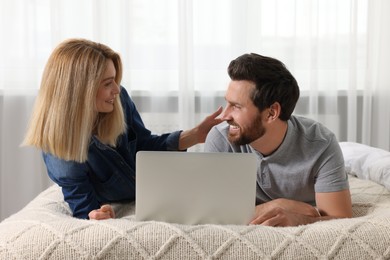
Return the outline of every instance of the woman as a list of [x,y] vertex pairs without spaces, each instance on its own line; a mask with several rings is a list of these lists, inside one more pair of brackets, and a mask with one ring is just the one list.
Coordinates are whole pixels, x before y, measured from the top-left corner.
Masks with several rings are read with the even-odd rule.
[[135,155],[138,150],[185,150],[193,145],[203,142],[211,127],[222,121],[216,117],[221,113],[221,108],[206,118],[201,124],[190,130],[160,135],[153,135],[146,129],[134,104],[125,89],[120,86],[122,75],[122,63],[119,55],[105,45],[82,39],[70,39],[60,44],[52,53],[45,67],[40,89],[24,144],[34,146],[42,150],[49,177],[62,188],[65,201],[69,204],[74,216],[78,218],[101,219],[114,218],[115,214],[111,206],[106,203],[121,201],[133,201],[135,197]]

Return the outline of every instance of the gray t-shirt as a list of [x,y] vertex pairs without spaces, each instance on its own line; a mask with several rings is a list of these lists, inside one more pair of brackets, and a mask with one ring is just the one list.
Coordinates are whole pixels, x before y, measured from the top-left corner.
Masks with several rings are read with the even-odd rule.
[[342,152],[334,134],[320,123],[303,117],[293,116],[288,121],[288,127],[286,135],[282,143],[277,150],[270,155],[265,157],[254,149],[249,145],[238,146],[230,143],[227,138],[228,130],[228,123],[224,122],[212,128],[206,139],[205,146],[205,152],[225,152],[248,153],[256,153],[258,160],[256,205],[258,204],[279,198],[285,198],[305,202],[315,206],[315,193],[332,192],[344,190],[349,188],[348,179],[344,167],[344,161]]

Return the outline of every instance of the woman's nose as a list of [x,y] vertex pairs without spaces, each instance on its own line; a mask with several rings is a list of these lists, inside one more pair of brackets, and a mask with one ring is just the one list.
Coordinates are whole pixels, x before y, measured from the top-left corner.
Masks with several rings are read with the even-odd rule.
[[120,85],[115,82],[115,85],[113,89],[114,94],[119,94],[120,92]]

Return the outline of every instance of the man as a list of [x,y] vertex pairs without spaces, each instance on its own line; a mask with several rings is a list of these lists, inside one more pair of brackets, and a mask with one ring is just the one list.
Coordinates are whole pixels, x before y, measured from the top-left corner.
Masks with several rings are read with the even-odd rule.
[[256,210],[251,224],[259,224],[273,226],[293,226],[311,223],[318,221],[352,216],[352,208],[347,175],[344,170],[344,161],[342,153],[335,135],[319,123],[309,119],[291,115],[299,98],[299,88],[295,79],[282,62],[272,58],[251,53],[243,55],[232,61],[228,68],[228,73],[231,79],[225,97],[227,104],[220,118],[227,121],[213,127],[206,138],[205,147],[206,152],[256,153],[259,161],[257,175]]

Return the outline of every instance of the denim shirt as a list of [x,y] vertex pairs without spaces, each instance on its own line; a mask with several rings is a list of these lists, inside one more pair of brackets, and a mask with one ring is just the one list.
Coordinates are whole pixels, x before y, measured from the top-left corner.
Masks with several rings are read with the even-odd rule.
[[144,150],[154,150],[158,151],[177,150],[181,131],[177,131],[169,134],[157,135],[151,134],[150,130],[146,129],[138,112],[133,102],[125,89],[121,87],[120,97],[124,112],[127,128],[126,132],[119,137],[115,148],[101,143],[94,135],[89,146],[87,162],[81,163],[62,160],[48,153],[43,153],[43,158],[46,165],[49,177],[62,188],[65,201],[69,204],[74,217],[87,219],[89,212],[100,207],[104,203],[124,201],[133,201],[135,198],[135,156],[137,151]]

